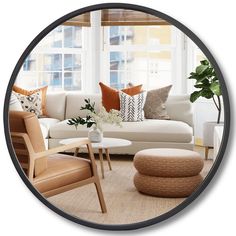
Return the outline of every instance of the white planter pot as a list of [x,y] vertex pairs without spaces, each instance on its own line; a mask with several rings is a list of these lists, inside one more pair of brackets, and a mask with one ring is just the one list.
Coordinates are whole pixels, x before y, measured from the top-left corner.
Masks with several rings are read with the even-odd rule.
[[216,126],[214,130],[214,153],[213,160],[214,158],[214,161],[217,156],[220,149],[222,139],[223,135],[223,130],[224,132],[223,126]]
[[103,132],[98,129],[95,127],[93,127],[90,131],[89,129],[88,136],[89,140],[93,143],[97,143],[102,141],[103,137]]
[[219,124],[215,122],[205,122],[203,125],[203,146],[208,147],[213,147],[213,143],[214,137],[213,139],[214,133],[214,128],[217,126],[223,126],[224,124],[225,123],[221,122]]

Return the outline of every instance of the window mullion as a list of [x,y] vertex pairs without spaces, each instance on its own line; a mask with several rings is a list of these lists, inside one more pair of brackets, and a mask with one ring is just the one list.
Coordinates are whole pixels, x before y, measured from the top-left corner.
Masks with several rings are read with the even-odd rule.
[[36,71],[35,71],[37,75],[36,84],[37,87],[39,87],[39,80],[40,76],[39,71],[39,54],[36,53]]
[[125,82],[124,80],[125,86],[126,87],[128,82],[128,78],[127,63],[128,56],[127,43],[127,26],[125,26],[124,35],[125,33],[124,38],[124,46],[123,50],[124,56],[124,74]]
[[[150,77],[149,79],[150,73],[150,59],[148,49],[148,45],[146,42],[146,49],[145,54],[146,52],[147,62],[147,67],[146,74],[147,78],[146,87],[147,91],[149,88],[149,83]],[[150,32],[148,26],[146,29],[146,41],[147,43],[148,42],[149,34]]]
[[65,46],[64,41],[64,37],[65,29],[64,28],[66,27],[62,26],[62,33],[63,31],[62,36],[62,49],[61,53],[62,57],[62,68],[61,73],[62,85],[62,89],[65,90],[64,85],[65,84],[64,81],[64,44]]

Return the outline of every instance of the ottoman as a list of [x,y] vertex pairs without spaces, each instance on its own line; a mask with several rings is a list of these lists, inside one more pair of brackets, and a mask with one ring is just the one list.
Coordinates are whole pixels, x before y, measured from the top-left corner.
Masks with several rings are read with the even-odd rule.
[[158,148],[154,149],[146,149],[139,152],[135,154],[134,161],[134,165],[137,170],[137,172],[134,177],[134,184],[138,191],[145,194],[161,197],[188,197],[201,183],[203,179],[200,173],[203,167],[204,162],[200,155],[196,152],[188,150],[181,149],[165,148]]

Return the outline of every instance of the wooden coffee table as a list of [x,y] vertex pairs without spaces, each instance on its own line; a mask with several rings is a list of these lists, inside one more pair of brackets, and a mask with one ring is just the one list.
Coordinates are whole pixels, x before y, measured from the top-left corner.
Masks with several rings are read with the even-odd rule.
[[[97,143],[91,143],[93,149],[98,149],[100,162],[101,168],[102,178],[104,178],[104,174],[103,155],[103,150],[105,151],[105,155],[108,162],[109,168],[111,170],[112,170],[110,157],[109,153],[109,149],[114,148],[128,146],[132,144],[132,142],[128,140],[124,139],[110,138],[103,138],[103,139],[101,142]],[[82,139],[86,138],[84,137],[80,138],[74,138],[64,139],[59,142],[59,143],[64,145],[79,141]],[[79,151],[79,148],[76,148],[74,155],[76,157]]]

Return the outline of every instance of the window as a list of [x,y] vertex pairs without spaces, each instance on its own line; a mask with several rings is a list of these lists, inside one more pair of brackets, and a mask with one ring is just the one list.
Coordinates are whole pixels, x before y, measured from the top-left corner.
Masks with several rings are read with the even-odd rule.
[[143,84],[144,89],[156,88],[171,84],[174,71],[172,67],[173,63],[173,52],[175,49],[175,43],[173,39],[173,27],[168,25],[164,25],[162,26],[116,26],[104,27],[105,37],[105,42],[104,46],[106,59],[110,63],[107,66],[108,71],[106,81],[113,87],[119,89],[124,88],[128,83],[137,84]]
[[29,55],[25,61],[17,78],[16,84],[27,89],[48,85],[51,91],[63,90],[68,91],[74,90],[83,92],[92,93],[99,92],[98,82],[102,81],[117,89],[121,89],[125,87],[130,83],[135,85],[142,84],[145,91],[173,84],[171,91],[172,94],[180,94],[189,92],[192,87],[192,81],[187,80],[189,73],[196,67],[196,63],[204,56],[194,43],[190,44],[187,37],[179,30],[174,26],[169,25],[125,26],[104,26],[98,25],[91,27],[61,25],[56,28],[46,36],[34,49]]
[[34,49],[27,58],[24,63],[17,79],[17,83],[20,79],[20,85],[26,88],[38,87],[48,85],[50,90],[65,90],[69,91],[74,90],[82,90],[82,80],[81,80],[83,71],[82,60],[84,50],[83,49],[83,42],[82,37],[83,31],[83,27],[75,26],[58,26],[43,39]]
[[[196,68],[199,64],[200,66],[200,61],[207,59],[207,57],[205,55],[191,39],[187,38],[188,49],[187,62],[187,78],[191,72],[195,71]],[[189,94],[196,90],[196,88],[194,88],[195,80],[188,80],[187,83],[187,91]]]

